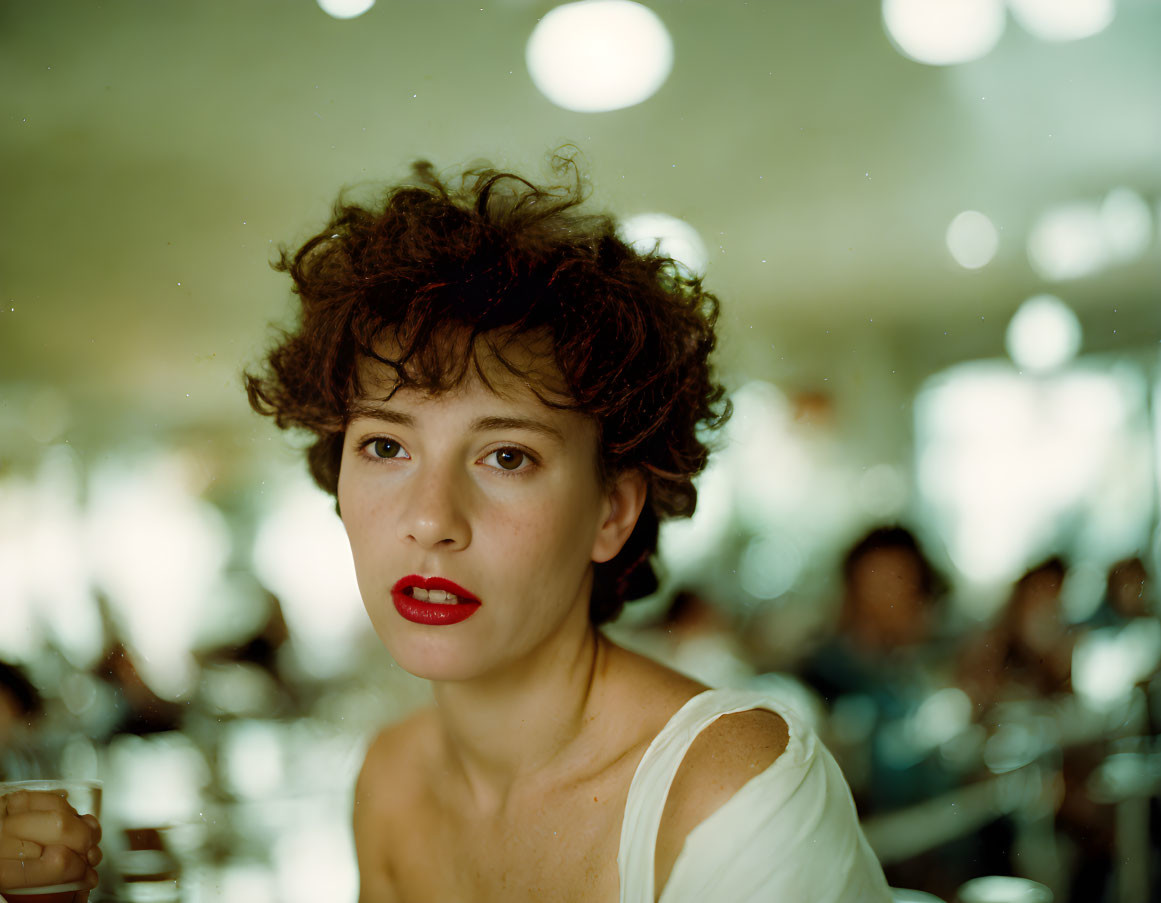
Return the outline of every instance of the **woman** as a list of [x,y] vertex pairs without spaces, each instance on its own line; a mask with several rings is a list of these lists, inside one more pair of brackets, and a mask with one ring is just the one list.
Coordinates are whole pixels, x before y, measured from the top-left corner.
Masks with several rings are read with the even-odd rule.
[[316,437],[307,457],[316,482],[333,494],[350,539],[361,593],[376,631],[399,666],[432,682],[434,706],[382,731],[369,748],[356,788],[354,818],[362,903],[515,900],[651,901],[713,900],[887,900],[885,881],[857,825],[848,790],[827,751],[777,700],[739,691],[715,691],[614,645],[597,628],[657,585],[650,563],[660,518],[693,512],[693,478],[707,461],[700,431],[724,421],[723,389],[709,375],[717,301],[669,259],[636,253],[616,237],[611,219],[579,213],[580,188],[543,190],[514,175],[477,169],[450,186],[420,162],[413,184],[393,188],[374,208],[340,202],[329,225],[276,266],[292,275],[302,305],[299,325],[270,353],[266,373],[246,376],[252,405],[284,427],[306,428]]

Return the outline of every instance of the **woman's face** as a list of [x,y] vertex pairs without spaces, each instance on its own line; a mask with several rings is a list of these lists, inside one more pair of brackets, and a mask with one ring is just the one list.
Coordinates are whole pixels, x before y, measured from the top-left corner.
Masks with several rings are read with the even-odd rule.
[[[482,361],[494,391],[472,374],[459,388],[433,396],[408,387],[352,420],[346,430],[337,495],[352,549],[360,591],[374,628],[397,663],[409,672],[432,680],[460,680],[492,674],[587,630],[592,561],[612,558],[624,539],[608,525],[618,506],[617,493],[603,491],[597,468],[597,429],[591,418],[547,407],[522,383],[495,362]],[[361,372],[364,386],[390,388],[383,366],[368,360]],[[466,590],[479,604],[441,598],[449,590]]]

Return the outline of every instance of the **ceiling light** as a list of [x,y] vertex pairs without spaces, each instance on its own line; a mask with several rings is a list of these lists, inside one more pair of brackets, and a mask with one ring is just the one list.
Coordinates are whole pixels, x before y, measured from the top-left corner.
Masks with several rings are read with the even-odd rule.
[[1002,0],[883,0],[882,7],[883,24],[889,38],[899,51],[913,60],[932,65],[948,65],[966,62],[984,56],[996,45],[1005,27],[1005,10]]
[[1091,203],[1074,202],[1055,206],[1045,211],[1033,226],[1028,238],[1028,255],[1030,263],[1041,277],[1051,280],[1073,279],[1093,274],[1103,267],[1107,260],[1104,225],[1096,205]]
[[1058,368],[1072,359],[1080,348],[1082,331],[1078,319],[1071,309],[1055,296],[1044,294],[1027,299],[1018,309],[1009,323],[1006,334],[1006,346],[1010,357],[1020,369],[1035,372],[1046,372]]
[[541,19],[529,39],[526,50],[526,63],[533,82],[550,101],[566,109],[583,112],[609,111],[640,103],[656,92],[667,78],[673,63],[672,41],[663,23],[650,9],[629,0],[584,0],[555,7]]
[[647,254],[655,250],[663,256],[672,258],[696,274],[704,274],[708,261],[708,253],[697,231],[685,221],[665,214],[655,213],[644,213],[624,220],[619,226],[619,231],[623,239],[640,253]]
[[1115,13],[1115,0],[1009,0],[1014,16],[1025,29],[1040,39],[1047,41],[1070,41],[1092,36],[1104,30],[1111,22]]
[[990,219],[982,213],[968,209],[955,217],[949,226],[946,235],[946,241],[949,251],[958,264],[969,269],[977,269],[984,266],[992,260],[998,248],[998,233]]
[[1109,256],[1118,261],[1127,261],[1137,258],[1146,251],[1152,240],[1152,214],[1147,202],[1136,192],[1124,187],[1111,190],[1102,203],[1099,212],[1104,240]]
[[317,0],[319,7],[330,16],[339,19],[349,19],[357,17],[368,11],[374,4],[375,0]]

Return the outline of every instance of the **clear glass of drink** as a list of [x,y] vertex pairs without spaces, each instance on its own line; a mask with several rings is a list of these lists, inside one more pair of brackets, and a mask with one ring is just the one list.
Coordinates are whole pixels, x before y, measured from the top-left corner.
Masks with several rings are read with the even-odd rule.
[[[29,780],[27,781],[0,782],[0,797],[21,791],[52,794],[63,797],[78,815],[91,815],[99,820],[101,803],[101,783],[94,781],[64,780]],[[10,903],[74,903],[79,900],[84,900],[89,886],[83,880],[68,883],[0,890],[0,900],[6,900]]]

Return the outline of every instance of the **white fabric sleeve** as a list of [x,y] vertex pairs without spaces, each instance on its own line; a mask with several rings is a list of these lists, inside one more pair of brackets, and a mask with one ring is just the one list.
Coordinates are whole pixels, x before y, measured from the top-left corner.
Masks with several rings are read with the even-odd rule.
[[722,715],[763,707],[785,718],[790,734],[787,748],[767,770],[751,779],[725,804],[688,834],[660,899],[660,903],[881,903],[889,903],[891,896],[880,867],[862,833],[848,787],[835,760],[810,728],[783,702],[764,691],[727,689],[707,691],[690,700],[654,739],[635,773],[626,805],[619,858],[622,903],[654,903],[654,848],[666,797],[684,755],[699,732]]

